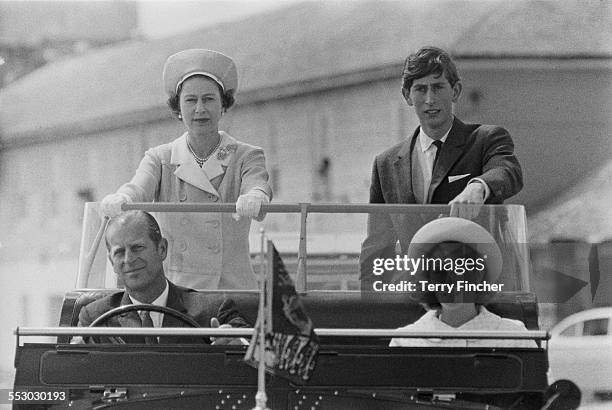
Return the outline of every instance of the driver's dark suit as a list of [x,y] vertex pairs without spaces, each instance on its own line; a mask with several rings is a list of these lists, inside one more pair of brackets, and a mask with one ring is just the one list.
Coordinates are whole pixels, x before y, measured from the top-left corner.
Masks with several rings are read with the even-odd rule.
[[[210,327],[211,318],[216,317],[221,324],[229,324],[233,327],[249,327],[247,320],[240,315],[233,301],[226,298],[221,294],[217,295],[201,294],[194,290],[175,285],[168,280],[169,288],[166,306],[192,317],[202,327]],[[97,318],[106,312],[119,306],[133,304],[126,291],[120,291],[113,294],[94,301],[83,307],[80,312],[78,326],[87,327]],[[137,311],[133,311],[112,317],[102,326],[113,327],[141,327],[141,320]],[[202,337],[177,336],[162,336],[158,342],[163,343],[202,343]],[[164,313],[162,327],[188,327],[189,325],[179,319]],[[121,336],[126,343],[144,343],[144,336]],[[100,342],[107,343],[111,341],[108,337],[99,337]]]

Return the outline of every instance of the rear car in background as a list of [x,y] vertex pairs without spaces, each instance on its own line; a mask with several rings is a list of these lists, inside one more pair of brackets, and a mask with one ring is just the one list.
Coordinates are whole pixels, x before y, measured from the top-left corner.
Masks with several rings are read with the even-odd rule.
[[549,344],[549,359],[550,369],[548,375],[549,382],[565,379],[573,382],[580,388],[583,404],[594,403],[605,403],[612,408],[612,307],[604,307],[586,310],[569,316],[553,327]]

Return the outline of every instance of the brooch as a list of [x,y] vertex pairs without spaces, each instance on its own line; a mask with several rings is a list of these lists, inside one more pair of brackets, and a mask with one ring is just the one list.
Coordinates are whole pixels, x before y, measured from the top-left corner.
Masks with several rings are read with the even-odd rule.
[[231,153],[235,152],[237,149],[237,145],[235,144],[231,144],[224,146],[219,148],[219,149],[216,156],[218,160],[224,160]]

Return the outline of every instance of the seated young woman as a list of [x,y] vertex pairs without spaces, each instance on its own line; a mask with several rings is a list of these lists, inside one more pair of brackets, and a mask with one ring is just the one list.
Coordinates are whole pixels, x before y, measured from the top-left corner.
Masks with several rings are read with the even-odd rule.
[[[422,227],[414,236],[408,250],[408,257],[414,259],[421,258],[421,268],[409,279],[417,285],[411,295],[424,305],[427,312],[415,322],[399,329],[415,331],[507,331],[520,332],[528,330],[521,321],[501,317],[486,309],[485,304],[495,293],[490,289],[496,289],[494,285],[502,270],[502,257],[499,247],[490,233],[481,226],[467,219],[451,217],[445,217],[430,222]],[[452,339],[430,338],[393,338],[389,346],[473,347],[537,347],[535,341],[528,339],[468,339],[464,338]],[[474,289],[487,289],[490,291],[479,291]]]

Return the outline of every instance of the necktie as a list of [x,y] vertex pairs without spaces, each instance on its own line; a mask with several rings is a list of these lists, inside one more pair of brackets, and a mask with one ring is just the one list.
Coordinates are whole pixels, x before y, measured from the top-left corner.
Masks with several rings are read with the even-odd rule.
[[432,176],[435,169],[439,156],[443,142],[439,140],[437,140],[432,143],[434,145],[435,145],[437,149],[435,155],[432,168]]
[[[153,328],[154,326],[151,316],[149,311],[141,311],[139,314],[141,320],[142,326],[142,327],[146,327]],[[145,343],[148,344],[157,344],[157,337],[151,336],[146,336],[145,339]]]

